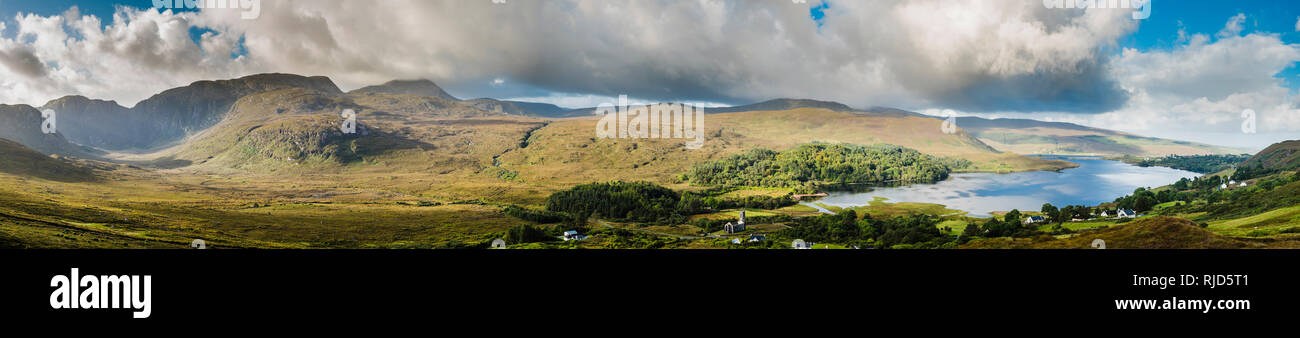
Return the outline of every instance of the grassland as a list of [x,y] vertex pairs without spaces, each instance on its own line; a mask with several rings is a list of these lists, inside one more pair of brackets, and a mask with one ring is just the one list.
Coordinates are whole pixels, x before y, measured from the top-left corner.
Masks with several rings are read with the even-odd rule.
[[[1068,164],[996,152],[965,133],[944,134],[935,120],[915,117],[871,117],[820,109],[729,113],[706,116],[706,143],[702,150],[685,150],[680,140],[594,139],[594,118],[540,119],[463,108],[445,109],[443,101],[410,95],[372,94],[338,97],[300,89],[286,89],[243,97],[224,120],[174,146],[147,153],[116,153],[108,155],[115,163],[36,156],[10,157],[0,171],[0,246],[44,248],[184,248],[194,239],[203,239],[213,248],[426,248],[482,245],[514,226],[532,223],[503,215],[500,205],[516,205],[539,208],[550,194],[577,184],[615,180],[646,181],[684,190],[703,189],[680,182],[679,176],[696,163],[715,160],[753,148],[785,149],[809,142],[866,144],[891,143],[935,155],[965,158],[976,164],[968,170],[1000,171],[1053,170]],[[919,212],[956,213],[938,205],[879,204],[864,207],[862,211],[883,217]],[[647,229],[642,235],[684,241],[670,246],[717,247],[707,241],[689,242],[673,236],[697,235],[700,229],[682,225]],[[359,135],[342,135],[332,126],[342,109],[357,110]],[[723,197],[782,196],[789,190],[752,188],[733,191]],[[817,213],[804,205],[772,211],[750,211],[751,216],[777,213],[809,217]],[[598,240],[576,246],[602,246]],[[732,217],[726,212],[706,217]]]

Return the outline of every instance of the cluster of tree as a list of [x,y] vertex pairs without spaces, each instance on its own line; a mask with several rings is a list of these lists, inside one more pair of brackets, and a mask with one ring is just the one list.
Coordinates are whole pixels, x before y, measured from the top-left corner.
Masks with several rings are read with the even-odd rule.
[[1038,226],[1033,224],[1027,225],[1024,222],[1024,215],[1018,210],[1012,210],[1000,218],[995,217],[991,218],[982,225],[973,224],[969,224],[963,232],[961,237],[967,240],[974,237],[1031,237],[1041,234],[1037,229]]
[[1216,175],[1193,178],[1194,179],[1182,178],[1171,186],[1174,189],[1178,191],[1195,190],[1202,191],[1216,189],[1220,188],[1225,183],[1229,182],[1229,178],[1221,176]]
[[1117,208],[1122,209],[1129,209],[1140,213],[1144,213],[1153,210],[1155,206],[1164,203],[1188,199],[1190,194],[1182,194],[1172,189],[1165,189],[1158,192],[1154,192],[1145,188],[1137,188],[1133,194],[1118,198],[1114,202]]
[[1063,223],[1075,219],[1091,219],[1094,215],[1093,209],[1089,207],[1081,205],[1072,205],[1059,208],[1049,203],[1045,203],[1040,210],[1049,223]]
[[542,242],[555,241],[560,234],[557,227],[552,227],[544,229],[530,225],[520,225],[508,230],[505,237],[506,242],[512,244],[516,244]]
[[1192,156],[1170,155],[1172,156],[1139,160],[1135,164],[1142,167],[1150,167],[1154,166],[1165,167],[1195,172],[1202,174],[1207,174],[1214,173],[1229,169],[1234,167],[1250,158],[1250,155],[1196,155]]
[[580,220],[574,220],[570,215],[566,213],[543,210],[534,210],[511,205],[504,208],[503,211],[506,215],[524,220],[542,224],[563,223],[574,223]]
[[1265,167],[1262,163],[1256,163],[1253,165],[1247,165],[1238,167],[1231,177],[1232,180],[1243,181],[1266,176],[1278,173],[1278,169]]
[[506,215],[540,223],[563,223],[583,226],[588,218],[595,217],[618,221],[659,224],[684,224],[687,216],[727,209],[742,208],[775,209],[798,203],[786,195],[774,196],[758,195],[735,198],[722,197],[732,189],[711,189],[699,192],[678,192],[654,184],[642,182],[614,182],[586,184],[552,194],[548,199],[545,212],[516,207],[506,207]]
[[825,242],[864,246],[872,246],[880,248],[938,248],[951,247],[955,239],[948,235],[938,228],[939,218],[929,215],[920,215],[902,216],[879,220],[874,219],[868,215],[864,215],[860,218],[854,210],[847,210],[835,215],[826,215],[797,219],[791,227],[780,231],[778,235],[788,238],[797,238],[813,242]]
[[565,213],[576,219],[585,219],[595,217],[620,221],[654,223],[659,222],[670,222],[684,217],[677,211],[680,200],[680,194],[668,188],[645,182],[621,182],[583,184],[571,189],[554,193],[548,198],[546,210]]
[[[793,188],[806,192],[814,191],[819,184],[877,183],[894,181],[931,182],[946,179],[952,170],[943,160],[906,148],[889,145],[859,146],[835,144],[806,144],[784,152],[778,152],[766,149],[755,149],[723,160],[696,165],[684,177],[693,183],[702,185],[772,187]],[[961,161],[948,159],[956,165],[961,165]]]
[[741,198],[723,198],[715,191],[707,191],[705,192],[683,192],[678,207],[679,211],[686,215],[705,213],[712,210],[717,210],[741,208],[776,209],[798,203],[788,195],[776,196],[758,195],[748,196]]

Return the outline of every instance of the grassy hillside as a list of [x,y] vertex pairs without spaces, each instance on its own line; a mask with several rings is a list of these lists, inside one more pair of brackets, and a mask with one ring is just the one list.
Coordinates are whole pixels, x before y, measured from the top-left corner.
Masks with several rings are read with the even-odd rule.
[[0,138],[0,172],[20,176],[29,176],[48,180],[66,182],[90,182],[96,179],[91,170],[78,166],[74,162],[64,159],[51,157],[26,147],[16,142]]
[[1300,167],[1300,140],[1292,140],[1274,144],[1242,163],[1239,167],[1261,167],[1276,171],[1294,170]]
[[1145,137],[1109,130],[1058,122],[1046,122],[1022,119],[986,119],[974,117],[962,117],[957,119],[957,124],[989,145],[1000,150],[1023,154],[1056,154],[1075,155],[1130,156],[1149,157],[1173,155],[1239,154],[1246,151],[1240,149],[1216,146],[1192,142]]
[[530,183],[568,185],[597,181],[620,180],[644,180],[664,184],[677,183],[679,174],[685,173],[693,164],[719,160],[756,148],[763,148],[782,151],[810,142],[843,143],[864,145],[891,144],[914,149],[929,155],[963,158],[974,162],[967,170],[1001,172],[1057,169],[1070,166],[1067,162],[1045,160],[997,152],[965,133],[944,134],[937,120],[915,117],[872,117],[820,109],[807,108],[788,111],[757,111],[706,115],[704,124],[706,129],[704,146],[698,150],[683,149],[684,140],[666,139],[595,139],[596,119],[591,118],[556,121],[532,133],[525,148],[510,151],[499,157],[500,167],[516,173],[519,180]]
[[259,74],[236,79],[213,81],[199,81],[183,87],[169,89],[140,102],[134,107],[124,108],[113,102],[70,97],[54,100],[46,104],[44,108],[57,109],[61,123],[68,123],[71,129],[66,132],[76,134],[72,139],[85,144],[109,150],[129,150],[152,149],[171,144],[191,135],[205,130],[223,120],[233,104],[242,97],[258,93],[293,88],[307,89],[334,96],[343,94],[327,77],[309,77],[287,74]]
[[1030,239],[1014,239],[1003,238],[973,241],[962,247],[972,249],[1090,249],[1094,240],[1099,239],[1104,241],[1107,249],[1236,249],[1251,248],[1296,247],[1300,242],[1293,240],[1246,240],[1220,235],[1201,228],[1189,220],[1172,217],[1155,217],[1143,219],[1130,223],[1093,231],[1086,231],[1070,237],[1058,238],[1047,236]]

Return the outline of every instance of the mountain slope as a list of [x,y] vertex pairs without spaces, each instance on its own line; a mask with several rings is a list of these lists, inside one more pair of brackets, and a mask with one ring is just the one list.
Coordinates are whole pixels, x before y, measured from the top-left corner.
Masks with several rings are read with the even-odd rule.
[[805,108],[810,108],[823,109],[840,112],[847,112],[855,110],[846,105],[836,102],[812,100],[808,99],[775,99],[753,104],[731,107],[711,108],[707,108],[705,112],[712,113],[724,113],[754,111],[784,111]]
[[1257,166],[1272,170],[1293,170],[1300,167],[1300,140],[1292,140],[1275,144],[1258,153],[1238,166],[1243,167],[1255,167]]
[[131,109],[122,106],[113,101],[95,100],[80,96],[67,96],[46,103],[42,108],[54,110],[58,114],[60,133],[65,135],[71,141],[82,145],[106,149],[115,149],[121,144],[132,144],[137,143],[146,144],[150,141],[148,135],[143,134],[138,131],[136,125],[138,121],[132,116]]
[[683,139],[597,139],[595,133],[597,118],[572,119],[554,122],[531,133],[523,147],[498,156],[499,167],[514,173],[517,180],[534,184],[565,185],[615,180],[646,181],[662,184],[680,183],[679,177],[696,164],[719,160],[755,148],[764,148],[781,151],[812,142],[843,143],[864,145],[889,144],[915,149],[929,155],[957,157],[972,161],[975,165],[965,170],[999,172],[1027,170],[1051,170],[1069,167],[1068,163],[1038,159],[1015,154],[1000,153],[960,130],[953,134],[944,134],[940,121],[928,118],[865,116],[853,113],[810,108],[782,111],[758,111],[712,114],[704,116],[705,135],[703,148],[696,150],[683,149]]
[[481,98],[463,101],[463,103],[482,110],[493,111],[516,115],[553,118],[565,118],[570,117],[583,116],[590,113],[589,111],[580,111],[568,109],[557,106],[551,104],[515,101],[506,101],[487,98]]
[[44,120],[39,110],[28,105],[0,105],[0,137],[17,143],[45,154],[57,154],[65,156],[88,157],[95,157],[96,151],[84,148],[70,142],[64,137],[62,127],[64,119],[61,115],[56,114],[55,121],[56,133],[50,134],[44,134],[41,125]]
[[224,115],[239,98],[251,94],[289,88],[302,88],[314,90],[329,95],[342,95],[341,91],[327,77],[309,77],[287,74],[260,74],[229,80],[199,81],[186,86],[166,90],[143,101],[125,111],[115,103],[66,97],[47,103],[46,107],[59,111],[61,123],[64,119],[73,126],[77,140],[83,140],[90,145],[111,150],[147,149],[167,144],[210,127],[223,119]]
[[447,93],[443,89],[433,82],[428,80],[394,80],[380,85],[368,86],[349,92],[349,94],[376,93],[429,96],[451,101],[459,101],[459,99]]
[[1121,132],[1060,122],[1049,122],[1025,119],[988,119],[976,117],[960,117],[956,119],[958,126],[968,131],[990,145],[1000,150],[1026,154],[1056,154],[1148,157],[1174,155],[1233,154],[1241,154],[1244,150],[1198,143],[1139,136]]
[[73,182],[91,181],[95,179],[92,171],[75,165],[64,159],[51,157],[10,140],[0,138],[0,172],[20,176],[31,176],[54,181]]

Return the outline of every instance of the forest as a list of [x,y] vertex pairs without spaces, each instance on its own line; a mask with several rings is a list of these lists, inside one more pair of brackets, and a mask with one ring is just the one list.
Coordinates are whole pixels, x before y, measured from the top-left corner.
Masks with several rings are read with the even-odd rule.
[[911,149],[890,145],[863,146],[842,144],[806,144],[780,153],[767,149],[756,149],[718,161],[696,165],[683,177],[693,184],[711,186],[736,186],[793,188],[801,192],[815,191],[820,184],[850,184],[896,182],[933,182],[946,179],[954,166],[962,167],[969,166],[969,161],[937,158]]
[[1196,155],[1192,156],[1173,155],[1165,157],[1144,159],[1133,161],[1128,160],[1124,161],[1143,167],[1165,167],[1194,172],[1202,174],[1210,174],[1220,172],[1234,167],[1250,158],[1250,155]]
[[743,208],[776,209],[797,203],[787,195],[773,196],[756,195],[739,198],[727,198],[722,196],[734,189],[717,188],[696,192],[678,192],[668,188],[645,182],[616,182],[584,184],[567,190],[554,193],[547,200],[546,212],[529,211],[519,208],[507,208],[506,213],[517,218],[544,223],[562,222],[568,220],[576,222],[594,217],[615,221],[658,224],[685,224],[686,216],[726,209]]
[[877,220],[866,214],[860,218],[854,210],[850,209],[838,214],[795,219],[791,227],[777,232],[781,237],[797,238],[812,242],[842,243],[844,244],[885,249],[922,249],[951,248],[957,245],[956,239],[948,235],[937,226],[941,219],[931,215],[909,215]]

